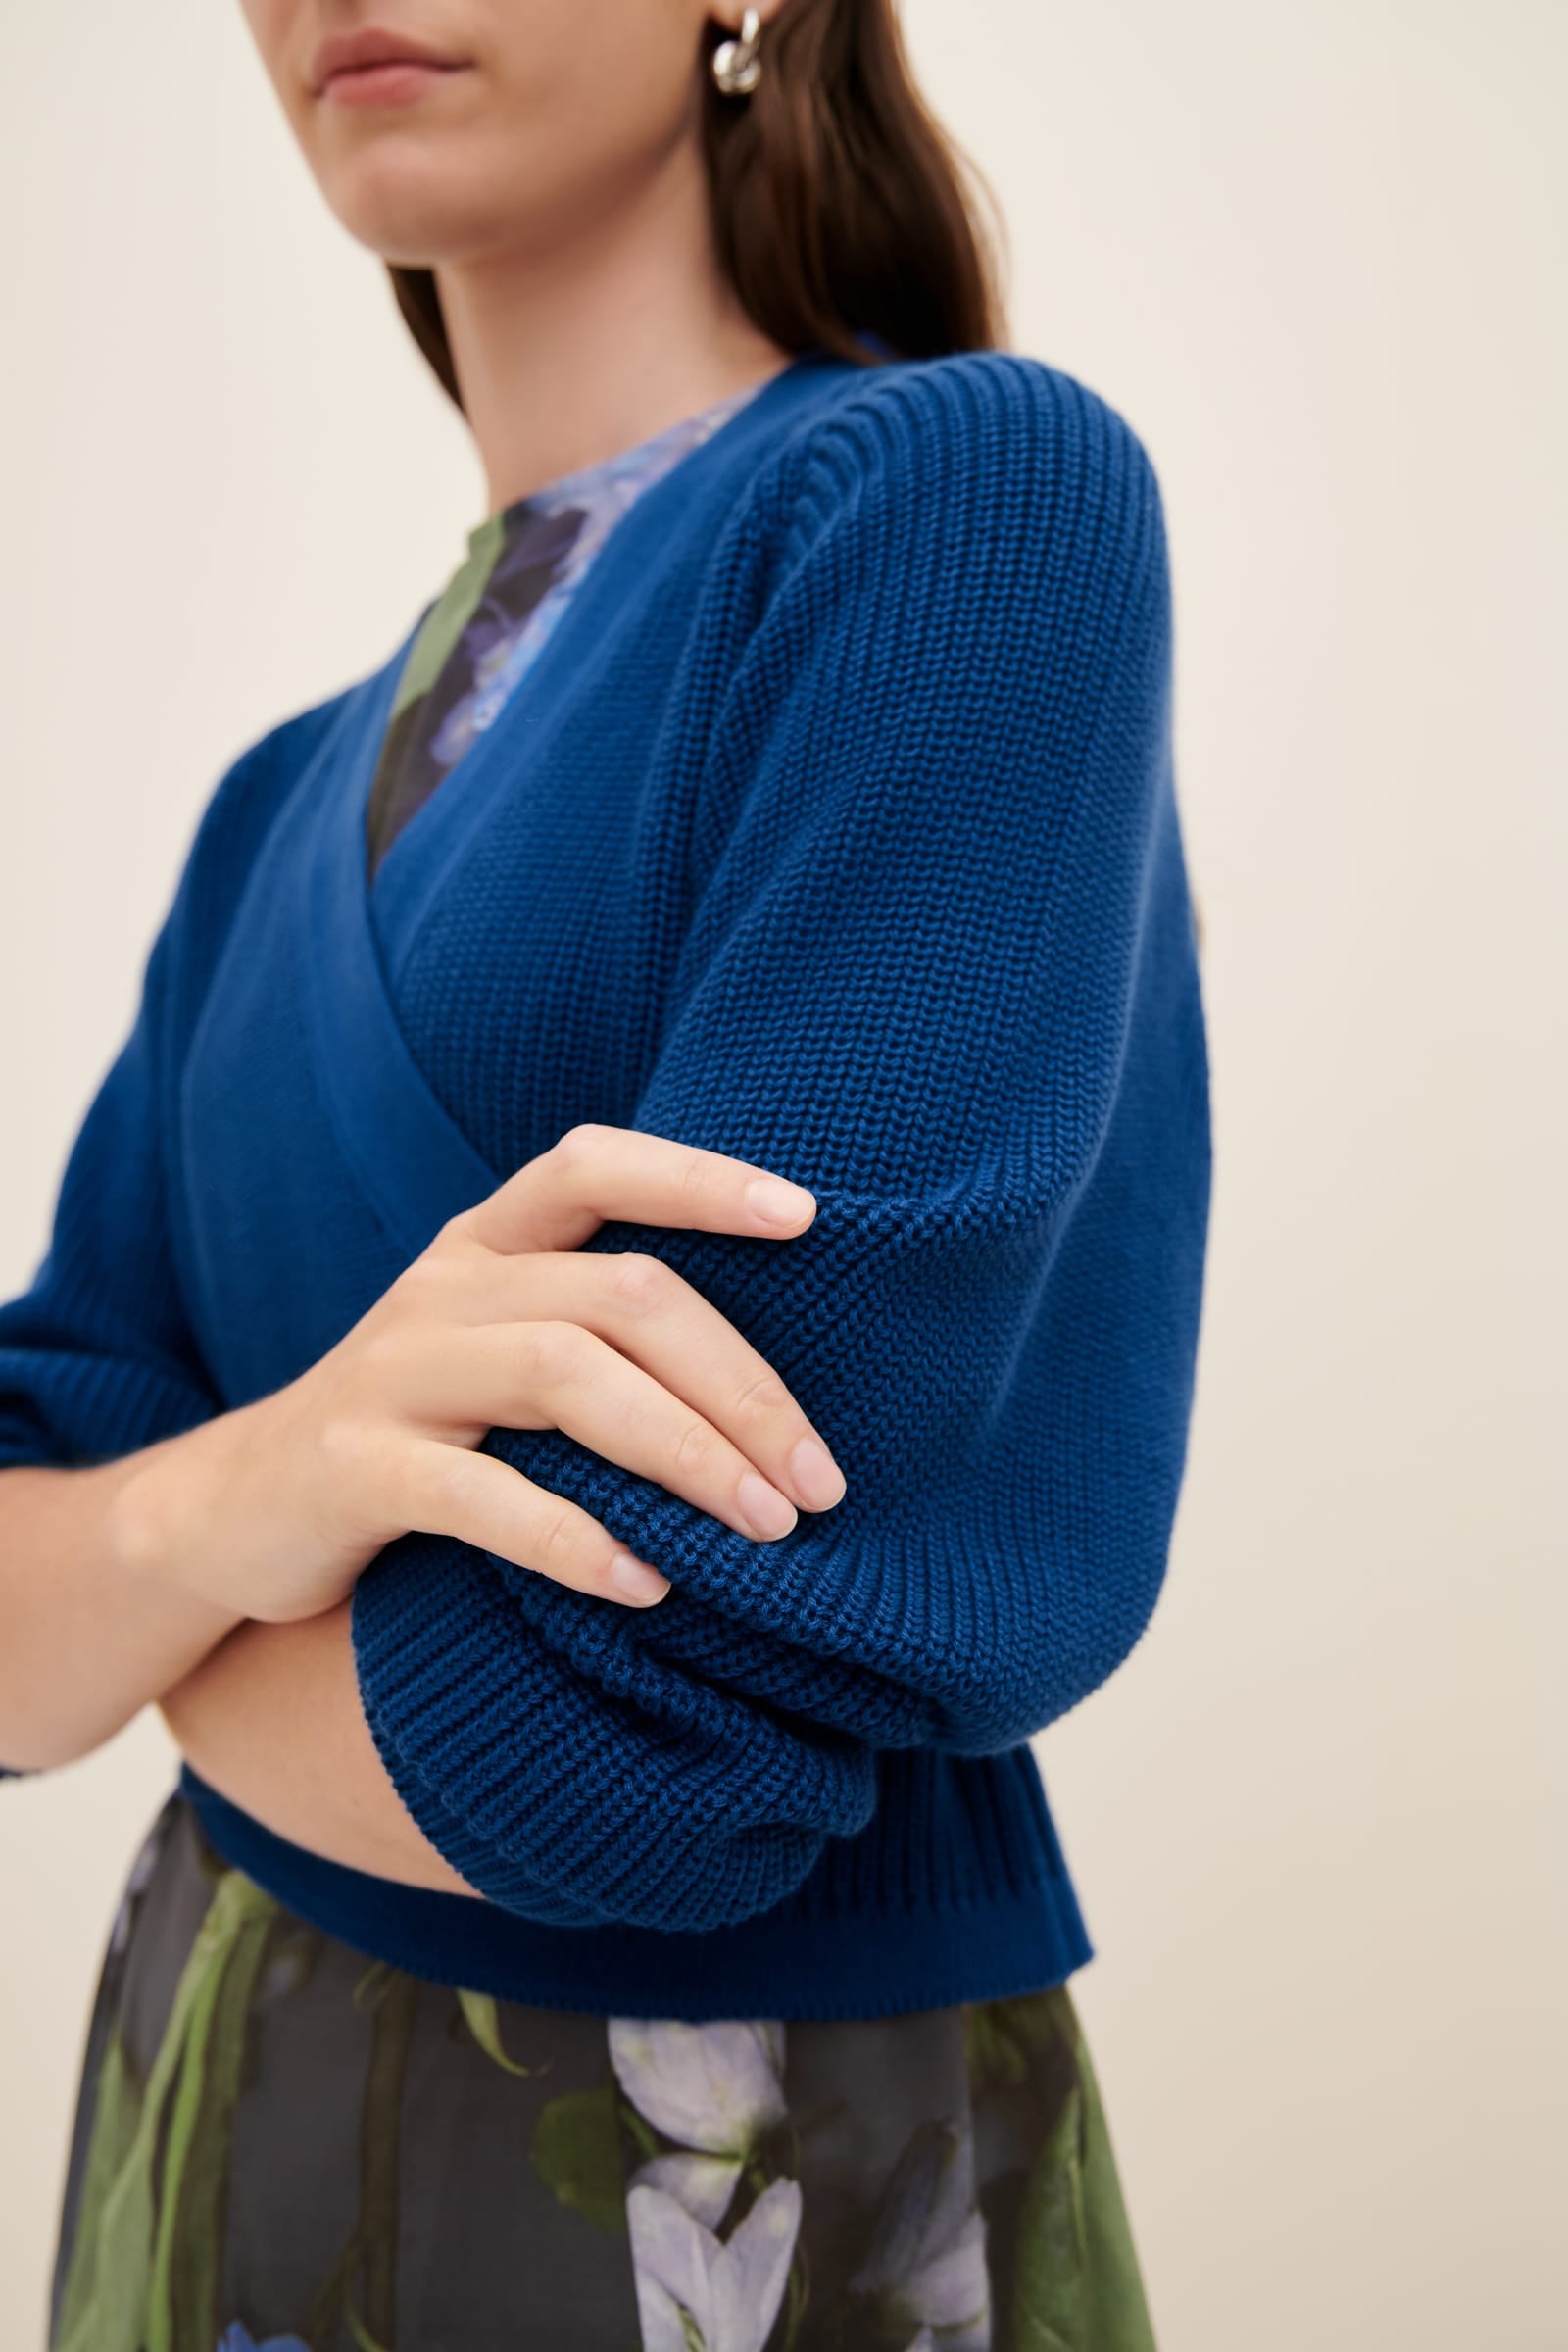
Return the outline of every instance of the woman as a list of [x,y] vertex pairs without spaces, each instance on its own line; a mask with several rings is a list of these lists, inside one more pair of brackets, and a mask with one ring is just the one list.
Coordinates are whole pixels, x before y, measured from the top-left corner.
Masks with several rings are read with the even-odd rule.
[[0,1755],[24,1775],[80,1756],[157,1702],[185,1760],[126,1883],[89,2030],[55,2267],[54,2352],[147,2347],[862,2348],[1148,2346],[1152,2328],[1069,1977],[1092,1951],[1027,1740],[1113,1671],[1154,1607],[1184,1465],[1210,1173],[1202,1016],[1170,759],[1168,575],[1157,483],[1132,430],[1071,376],[999,348],[992,294],[953,164],[908,83],[889,0],[786,0],[711,13],[697,0],[392,0],[375,22],[334,0],[245,0],[260,53],[331,210],[390,270],[404,318],[472,430],[489,496],[462,565],[373,674],[275,727],[218,782],[147,964],[138,1018],[73,1146],[45,1261],[0,1318]]

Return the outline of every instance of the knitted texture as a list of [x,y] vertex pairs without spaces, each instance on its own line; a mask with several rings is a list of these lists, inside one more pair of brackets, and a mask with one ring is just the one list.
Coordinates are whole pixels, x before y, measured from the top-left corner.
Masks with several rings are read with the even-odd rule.
[[[587,1511],[673,1582],[657,1609],[623,1611],[450,1539],[411,1532],[379,1553],[355,1587],[352,1631],[365,1713],[386,1770],[423,1832],[493,1904],[544,1925],[714,1932],[780,1905],[871,1824],[895,1754],[998,1759],[1099,1687],[1141,1638],[1160,1591],[1185,1460],[1209,1200],[1208,1070],[1171,757],[1171,607],[1161,501],[1148,453],[1114,409],[1060,370],[1006,353],[878,368],[821,401],[708,513],[699,471],[666,576],[638,580],[570,714],[535,774],[519,697],[516,795],[381,952],[398,1023],[424,1085],[498,1177],[589,1117],[736,1154],[811,1188],[818,1213],[805,1235],[778,1242],[608,1222],[582,1248],[661,1258],[710,1299],[766,1358],[827,1439],[849,1482],[844,1501],[761,1545],[555,1430],[492,1430],[484,1447]],[[116,1451],[290,1377],[365,1307],[377,1247],[345,1172],[268,1102],[306,1103],[283,1024],[306,1018],[283,969],[248,983],[275,1025],[265,1046],[235,1037],[237,945],[202,1025],[209,1067],[245,1068],[225,1101],[198,1052],[173,1153],[194,1238],[161,1255],[157,1093],[142,1020],[105,1094],[126,1116],[95,1106],[67,1172],[52,1255],[28,1298],[0,1311],[0,1461]],[[320,740],[331,710],[295,720],[253,755],[240,831],[265,830]],[[1019,1808],[919,1902],[971,1902],[1028,1878],[1036,1857]],[[388,856],[389,906],[412,879],[461,767]],[[220,931],[240,879],[221,840],[206,850],[203,936]],[[190,1039],[203,986],[192,976],[175,1026]]]
[[[1142,445],[1105,405],[1032,363],[995,357],[874,380],[794,448],[718,550],[702,633],[734,648],[708,740],[692,748],[691,909],[668,906],[654,1064],[624,1124],[748,1158],[811,1187],[819,1207],[808,1233],[783,1244],[610,1223],[585,1248],[641,1250],[678,1269],[750,1338],[827,1437],[849,1482],[844,1501],[763,1547],[557,1432],[492,1432],[487,1448],[584,1508],[673,1580],[657,1611],[631,1616],[427,1535],[395,1544],[359,1585],[353,1618],[368,1714],[388,1769],[425,1831],[474,1886],[537,1918],[708,1928],[765,1908],[871,1813],[877,1746],[999,1751],[1063,1714],[1126,1656],[1155,1603],[1183,1462],[1207,1188],[1200,1019],[1168,758],[1169,598],[1158,488]],[[419,1035],[512,1037],[526,1024],[481,1022],[457,915],[426,930],[401,978],[400,1003]],[[433,1072],[451,1109],[499,1165],[525,1155],[529,1079],[451,1053]],[[596,1003],[568,1021],[575,1052],[638,1010]],[[569,975],[591,1000],[599,972]]]

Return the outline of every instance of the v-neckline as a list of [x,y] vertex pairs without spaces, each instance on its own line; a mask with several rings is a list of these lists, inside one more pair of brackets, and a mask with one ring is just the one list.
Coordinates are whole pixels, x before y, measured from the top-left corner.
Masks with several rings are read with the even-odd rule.
[[602,613],[612,616],[626,588],[635,589],[672,500],[702,471],[744,448],[748,431],[790,410],[803,386],[818,373],[861,372],[854,363],[816,351],[797,356],[713,434],[646,490],[618,521],[531,667],[525,686],[399,833],[370,877],[365,837],[368,803],[401,668],[424,615],[415,622],[385,664],[350,689],[310,768],[324,789],[308,793],[301,812],[309,832],[305,941],[315,983],[305,989],[306,1014],[319,1083],[340,1148],[386,1228],[412,1255],[423,1250],[443,1223],[495,1189],[511,1171],[492,1167],[441,1102],[411,1051],[397,1016],[397,983],[404,959],[457,860],[467,851],[493,805],[519,726],[546,748],[581,679],[578,646],[594,647]]

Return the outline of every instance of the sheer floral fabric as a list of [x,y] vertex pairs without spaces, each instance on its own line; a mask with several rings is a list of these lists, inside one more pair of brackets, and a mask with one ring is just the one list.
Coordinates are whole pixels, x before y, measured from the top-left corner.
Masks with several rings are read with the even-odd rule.
[[168,1798],[133,1865],[108,1944],[89,2028],[55,2265],[50,2352],[1150,2352],[1153,2338],[1094,2072],[1068,1989],[881,2020],[687,2023],[537,2009],[410,1976],[335,1941],[222,1862],[177,1790]]

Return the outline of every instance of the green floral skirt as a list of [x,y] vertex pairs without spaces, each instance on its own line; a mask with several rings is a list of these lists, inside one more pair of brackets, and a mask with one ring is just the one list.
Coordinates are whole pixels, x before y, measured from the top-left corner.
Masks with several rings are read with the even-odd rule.
[[218,1856],[177,1790],[164,1804],[129,1874],[103,1964],[88,2033],[55,2264],[50,2352],[1150,2352],[1153,2338],[1093,2069],[1067,1989],[874,2021],[678,2023],[546,2010],[450,1987],[376,1962],[309,1925]]

